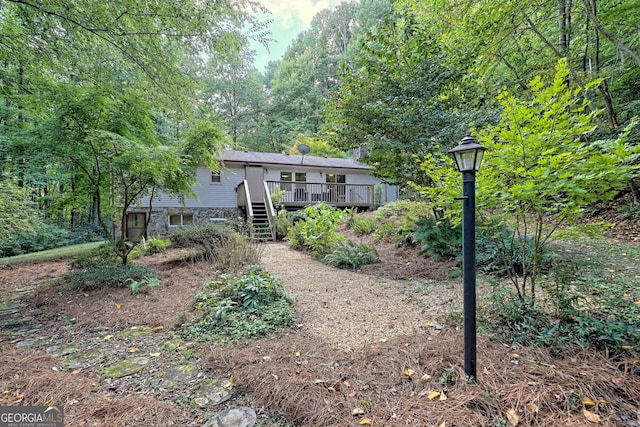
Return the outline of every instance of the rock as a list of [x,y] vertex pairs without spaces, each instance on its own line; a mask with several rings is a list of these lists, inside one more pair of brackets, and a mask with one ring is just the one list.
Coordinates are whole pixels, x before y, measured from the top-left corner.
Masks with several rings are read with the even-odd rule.
[[132,375],[140,371],[146,367],[149,363],[150,359],[146,357],[134,357],[116,363],[112,365],[105,368],[103,374],[103,378],[121,378],[127,376]]
[[154,329],[150,326],[144,325],[134,326],[126,330],[120,332],[116,334],[116,338],[124,340],[128,340],[143,337],[154,333]]
[[205,427],[253,427],[257,418],[255,411],[248,407],[240,407],[238,408],[230,409],[217,413],[210,421],[205,424]]
[[228,379],[208,379],[201,383],[196,393],[196,397],[198,398],[202,397],[207,399],[208,404],[212,406],[218,405],[230,399],[233,392],[233,387]]

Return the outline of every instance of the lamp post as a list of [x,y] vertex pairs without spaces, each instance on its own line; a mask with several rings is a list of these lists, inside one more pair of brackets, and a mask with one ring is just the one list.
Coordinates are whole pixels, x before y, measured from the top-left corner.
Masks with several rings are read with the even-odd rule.
[[448,152],[454,157],[458,170],[462,173],[463,191],[463,247],[463,262],[464,322],[464,368],[466,376],[476,378],[476,283],[475,230],[475,173],[479,170],[485,149],[483,146],[479,145],[474,137],[467,135],[458,146]]

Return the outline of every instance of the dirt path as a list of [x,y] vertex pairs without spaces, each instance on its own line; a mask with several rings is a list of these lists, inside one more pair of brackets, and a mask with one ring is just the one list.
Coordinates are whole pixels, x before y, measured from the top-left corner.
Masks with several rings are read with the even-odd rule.
[[411,333],[437,325],[452,305],[460,304],[461,292],[456,290],[455,282],[439,282],[423,280],[395,280],[329,267],[303,253],[289,249],[286,243],[269,243],[261,260],[265,269],[281,280],[289,293],[295,296],[301,328],[326,339],[333,345],[345,349],[359,348],[365,344],[388,339],[393,336]]

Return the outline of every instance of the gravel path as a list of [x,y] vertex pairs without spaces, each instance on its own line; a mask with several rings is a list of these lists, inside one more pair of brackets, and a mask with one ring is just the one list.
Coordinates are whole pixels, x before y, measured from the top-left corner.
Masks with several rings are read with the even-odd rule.
[[422,280],[394,280],[382,277],[360,274],[353,271],[329,267],[301,252],[289,249],[286,243],[268,243],[261,261],[266,270],[281,280],[288,292],[295,297],[301,328],[327,340],[335,347],[348,350],[359,348],[364,345],[388,339],[393,336],[411,333],[421,330],[426,330],[439,323],[452,305],[460,308],[460,300],[453,295],[461,294],[454,282],[445,281],[433,282]]

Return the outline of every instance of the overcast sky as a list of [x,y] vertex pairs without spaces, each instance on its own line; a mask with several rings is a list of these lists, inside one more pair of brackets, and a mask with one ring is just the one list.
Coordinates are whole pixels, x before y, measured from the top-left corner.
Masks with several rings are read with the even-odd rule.
[[270,60],[280,59],[295,37],[302,31],[308,29],[312,19],[319,11],[339,4],[342,0],[261,0],[262,4],[268,8],[272,15],[266,15],[274,21],[269,28],[274,40],[269,46],[269,53],[264,47],[257,43],[252,44],[253,49],[257,51],[256,66],[261,72]]

